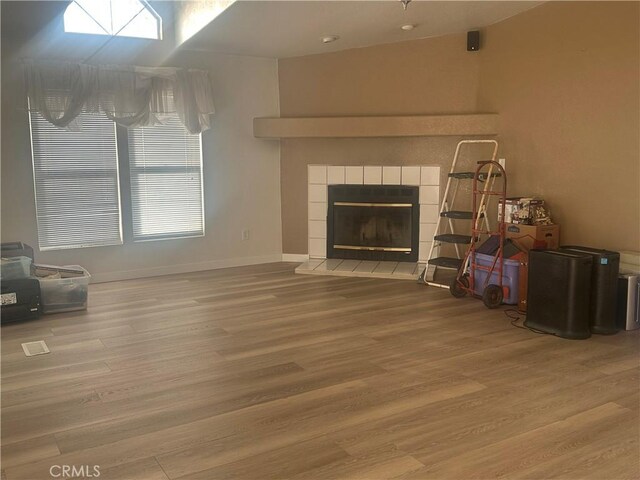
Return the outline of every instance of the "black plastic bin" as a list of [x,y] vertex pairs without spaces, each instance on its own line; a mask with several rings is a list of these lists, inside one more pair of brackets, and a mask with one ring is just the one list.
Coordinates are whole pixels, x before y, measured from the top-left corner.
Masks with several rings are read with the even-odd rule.
[[617,289],[620,259],[620,254],[616,252],[581,246],[561,246],[559,250],[591,255],[593,260],[592,264],[590,302],[590,331],[595,334],[615,334],[619,330],[616,319]]
[[18,279],[2,281],[0,285],[1,295],[0,318],[2,324],[9,322],[39,318],[41,311],[40,297],[41,293],[39,281],[35,278],[26,278],[22,279]]
[[0,244],[1,256],[4,257],[14,257],[23,256],[31,258],[32,262],[34,259],[34,251],[32,247],[24,243],[20,242],[8,242]]
[[529,260],[527,308],[527,319],[523,325],[568,339],[584,339],[590,337],[589,310],[592,261],[592,255],[566,251],[533,250],[529,251]]

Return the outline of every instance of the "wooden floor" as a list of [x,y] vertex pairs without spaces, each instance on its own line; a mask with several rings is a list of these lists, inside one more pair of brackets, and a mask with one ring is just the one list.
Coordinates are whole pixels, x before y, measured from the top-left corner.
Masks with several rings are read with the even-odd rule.
[[[512,327],[502,310],[489,311],[476,299],[453,299],[447,291],[406,281],[294,275],[295,264],[281,263],[90,286],[89,311],[46,316],[35,322],[2,326],[2,479],[47,479],[52,465],[99,466],[101,479],[387,479],[639,479],[639,333],[634,331],[573,342]],[[44,338],[52,353],[27,359],[20,343]]]

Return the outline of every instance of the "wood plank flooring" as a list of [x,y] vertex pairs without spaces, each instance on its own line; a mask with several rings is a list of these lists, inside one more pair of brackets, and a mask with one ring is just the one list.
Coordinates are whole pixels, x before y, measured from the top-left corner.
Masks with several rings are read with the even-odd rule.
[[[512,327],[503,310],[487,311],[478,299],[453,299],[446,290],[384,279],[294,275],[295,264],[279,263],[164,277],[91,285],[88,311],[44,316],[39,321],[2,326],[2,479],[13,480],[48,479],[51,465],[100,466],[100,479],[178,480],[259,479],[607,479],[640,479],[639,429],[640,332],[622,332],[613,336],[595,336],[585,341],[569,341]],[[19,344],[43,339],[52,351],[48,355],[26,358]]]

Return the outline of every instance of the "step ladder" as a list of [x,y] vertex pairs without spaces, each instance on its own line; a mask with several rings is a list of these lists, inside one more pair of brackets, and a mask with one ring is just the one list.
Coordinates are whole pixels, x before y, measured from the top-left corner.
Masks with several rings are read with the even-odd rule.
[[[446,186],[432,243],[429,252],[426,266],[419,278],[419,282],[443,288],[449,288],[449,282],[443,283],[436,282],[435,276],[439,268],[458,271],[462,266],[464,255],[466,248],[461,252],[460,245],[467,245],[471,243],[472,224],[477,229],[483,224],[486,231],[490,230],[489,220],[486,209],[488,199],[486,195],[481,196],[478,208],[478,216],[474,220],[474,215],[470,208],[466,210],[455,210],[455,201],[459,190],[460,182],[468,182],[473,180],[476,175],[476,171],[460,171],[456,169],[462,146],[467,145],[493,145],[493,152],[490,161],[496,161],[498,142],[494,140],[462,140],[457,145],[449,173]],[[444,244],[453,244],[457,257],[434,256],[435,252],[439,252],[440,248]],[[478,181],[487,182],[487,190],[491,190],[496,177],[501,175],[490,171],[478,177]],[[453,220],[466,220],[470,222],[464,232],[455,232]]]

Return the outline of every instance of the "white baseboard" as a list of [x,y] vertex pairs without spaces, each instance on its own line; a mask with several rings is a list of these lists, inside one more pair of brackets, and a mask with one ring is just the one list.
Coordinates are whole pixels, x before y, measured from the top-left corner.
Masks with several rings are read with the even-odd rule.
[[125,271],[109,272],[92,274],[91,283],[101,283],[114,281],[134,279],[186,273],[241,266],[280,262],[283,261],[283,255],[279,254],[268,255],[209,261],[194,263],[174,265]]
[[282,261],[285,262],[301,262],[299,263],[305,262],[309,260],[309,255],[307,254],[282,254]]

